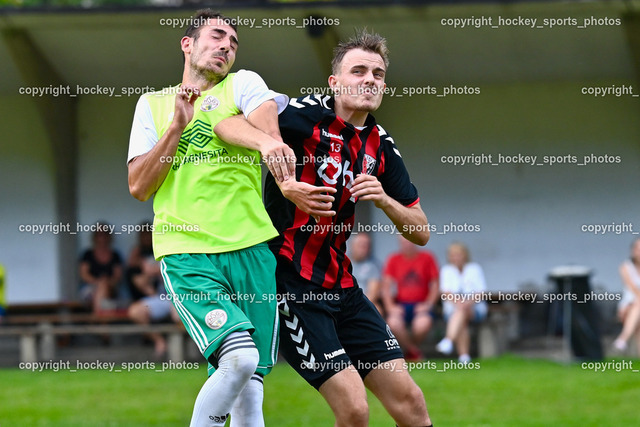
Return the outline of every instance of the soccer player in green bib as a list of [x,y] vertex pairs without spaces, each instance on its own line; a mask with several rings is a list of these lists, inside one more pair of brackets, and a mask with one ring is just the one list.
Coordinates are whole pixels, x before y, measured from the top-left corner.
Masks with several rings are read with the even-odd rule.
[[[168,298],[172,299],[186,329],[210,365],[210,375],[197,396],[190,426],[222,426],[231,414],[231,426],[262,426],[263,377],[270,371],[276,359],[278,323],[275,293],[275,259],[265,242],[278,235],[261,201],[261,155],[268,163],[270,170],[282,181],[294,172],[295,155],[280,139],[277,115],[287,104],[289,98],[269,90],[257,73],[244,70],[230,73],[239,43],[237,31],[231,20],[208,9],[197,12],[180,43],[185,60],[182,84],[143,95],[136,106],[128,153],[128,174],[130,193],[142,202],[153,196],[154,220],[153,247],[155,257],[160,260]],[[240,113],[256,127],[269,135],[259,144],[227,144],[215,134],[215,126],[220,120]]]

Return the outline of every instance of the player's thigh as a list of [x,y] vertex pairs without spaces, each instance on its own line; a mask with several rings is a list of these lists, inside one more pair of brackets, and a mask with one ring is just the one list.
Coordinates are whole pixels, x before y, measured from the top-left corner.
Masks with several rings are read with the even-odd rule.
[[342,370],[349,367],[351,363],[338,337],[335,321],[335,315],[338,309],[335,300],[329,301],[323,297],[327,291],[311,285],[304,279],[280,264],[278,268],[277,282],[279,297],[278,307],[280,318],[280,352],[291,366],[311,385],[318,389],[328,380]]
[[408,369],[408,363],[402,358],[396,358],[380,364],[367,375],[364,380],[365,386],[377,395],[385,396],[390,395],[402,394],[401,391],[415,386],[415,383],[409,374]]
[[380,363],[403,357],[398,341],[393,333],[371,301],[367,299],[358,287],[344,291],[339,320],[337,326],[338,336],[350,359],[363,378]]
[[253,325],[233,300],[232,288],[222,273],[219,265],[214,264],[207,254],[177,254],[165,256],[161,262],[161,269],[168,298],[172,301],[186,329],[198,347],[203,356],[209,360],[227,335],[235,331],[253,331]]
[[335,374],[320,386],[319,391],[323,396],[333,411],[337,416],[341,416],[355,412],[357,417],[367,417],[368,411],[367,396],[365,387],[360,376],[353,366],[351,366]]
[[364,379],[365,386],[374,393],[374,394],[392,414],[408,410],[422,412],[426,413],[426,405],[422,392],[410,375],[407,369],[408,365],[403,358],[398,358],[380,364],[367,375]]

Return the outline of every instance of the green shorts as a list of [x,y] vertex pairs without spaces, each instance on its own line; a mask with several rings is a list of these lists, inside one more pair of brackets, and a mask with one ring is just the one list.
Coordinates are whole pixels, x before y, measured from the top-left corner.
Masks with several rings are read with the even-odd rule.
[[278,323],[275,282],[276,259],[265,242],[245,249],[226,253],[212,254],[173,254],[162,257],[161,268],[166,290],[188,332],[205,358],[209,358],[218,348],[227,335],[236,331],[249,331],[260,355],[257,373],[264,375],[268,374],[276,360],[278,347]]

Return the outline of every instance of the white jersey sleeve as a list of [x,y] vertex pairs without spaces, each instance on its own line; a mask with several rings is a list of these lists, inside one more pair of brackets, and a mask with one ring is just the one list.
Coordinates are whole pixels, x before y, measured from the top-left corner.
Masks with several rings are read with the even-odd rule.
[[150,151],[155,145],[159,139],[157,133],[149,104],[145,96],[141,96],[136,106],[130,137],[127,164],[134,158]]
[[269,89],[263,79],[255,72],[243,69],[238,71],[235,76],[233,83],[234,87],[234,100],[237,107],[243,112],[244,116],[248,118],[251,113],[264,102],[272,99],[276,102],[278,109],[278,114],[282,112],[286,107],[289,101],[288,96],[273,91]]

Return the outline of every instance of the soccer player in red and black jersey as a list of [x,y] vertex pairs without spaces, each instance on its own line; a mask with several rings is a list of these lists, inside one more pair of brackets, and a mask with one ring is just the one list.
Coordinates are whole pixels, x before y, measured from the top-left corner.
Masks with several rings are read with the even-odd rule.
[[[408,373],[398,342],[374,306],[364,295],[351,273],[351,264],[346,254],[346,242],[352,230],[356,201],[370,200],[387,215],[408,240],[420,245],[426,244],[429,238],[427,219],[419,203],[418,192],[411,182],[395,142],[370,113],[378,109],[383,96],[388,59],[385,38],[362,31],[356,37],[335,48],[329,84],[336,97],[310,96],[291,100],[289,106],[278,116],[282,139],[294,150],[297,159],[296,178],[283,181],[267,177],[264,202],[274,224],[281,234],[269,244],[278,258],[277,279],[281,328],[280,351],[294,369],[323,395],[335,414],[337,426],[368,426],[367,387],[376,395],[399,426],[431,426],[423,394]],[[238,123],[229,127],[229,135],[219,124],[215,131],[225,140],[246,139],[257,133]]]

